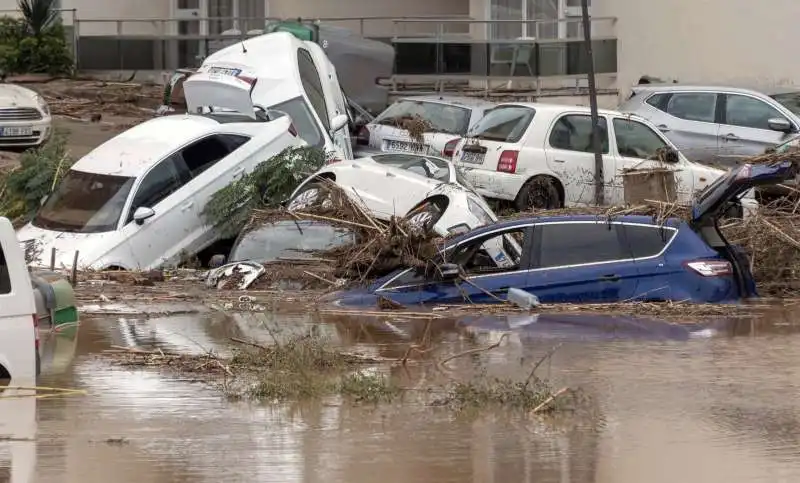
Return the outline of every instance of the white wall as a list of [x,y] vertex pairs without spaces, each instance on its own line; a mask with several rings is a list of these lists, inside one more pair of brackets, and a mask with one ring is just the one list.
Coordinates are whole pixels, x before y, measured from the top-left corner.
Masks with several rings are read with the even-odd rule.
[[595,16],[609,15],[618,17],[616,28],[618,43],[619,86],[622,96],[644,74],[675,79],[681,82],[728,83],[767,86],[800,83],[800,64],[794,60],[793,49],[800,39],[797,22],[800,17],[800,0],[771,0],[767,3],[748,0],[594,0]]

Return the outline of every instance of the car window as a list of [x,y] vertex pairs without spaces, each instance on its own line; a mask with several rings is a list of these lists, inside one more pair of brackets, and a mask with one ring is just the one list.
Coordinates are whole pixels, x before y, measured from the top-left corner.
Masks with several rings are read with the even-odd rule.
[[525,243],[527,228],[524,227],[503,232],[490,237],[468,242],[458,246],[446,256],[449,262],[459,264],[467,275],[478,275],[488,273],[514,271],[522,268],[523,260],[522,248]]
[[789,93],[776,94],[769,97],[771,97],[782,105],[796,115],[800,116],[800,92],[787,92]]
[[464,107],[448,104],[407,99],[395,102],[380,114],[373,122],[377,124],[396,125],[407,119],[418,117],[428,122],[431,126],[431,131],[461,135],[465,135],[468,129],[471,111]]
[[387,289],[398,288],[406,286],[415,286],[430,283],[426,278],[423,272],[417,269],[411,268],[403,272],[384,286],[381,288]]
[[630,258],[630,254],[624,251],[617,233],[616,225],[603,222],[587,222],[585,223],[564,223],[539,225],[535,227],[540,248],[533,268],[549,268],[611,261]]
[[256,229],[244,232],[237,241],[231,252],[230,261],[242,261],[249,260],[261,262],[273,261],[279,258],[312,258],[314,251],[327,250],[355,242],[355,236],[352,231],[321,222],[287,220],[266,224]]
[[237,147],[237,143],[240,145],[250,139],[244,136],[228,135],[229,142],[219,136],[214,135],[200,140],[188,146],[181,151],[182,158],[192,177],[195,177],[224,158]]
[[665,102],[672,96],[668,93],[658,93],[660,94],[655,94],[647,98],[645,102],[650,105],[660,110],[663,110]]
[[[592,145],[592,127],[591,116],[583,115],[564,115],[554,124],[549,137],[549,142],[552,148],[591,153],[594,152]],[[600,131],[602,152],[606,154],[609,152],[609,148],[606,118],[600,117],[598,121],[598,127]]]
[[116,230],[127,200],[135,180],[133,177],[110,175],[69,170],[34,218],[32,224],[38,227],[51,230],[80,233],[94,233],[107,232]]
[[716,103],[717,97],[716,93],[676,93],[671,96],[666,105],[664,110],[671,115],[686,120],[708,122],[712,123],[715,122]]
[[179,175],[172,158],[167,158],[154,167],[147,173],[139,186],[133,201],[128,217],[127,222],[132,221],[134,212],[140,207],[154,208],[160,202],[179,189],[182,184]]
[[309,52],[304,49],[298,49],[298,66],[303,88],[313,108],[316,112],[326,131],[330,131],[330,125],[325,97],[318,71]]
[[10,276],[6,260],[2,246],[0,246],[0,294],[9,294],[11,291],[11,283]]
[[625,235],[629,252],[632,257],[637,258],[642,258],[654,256],[659,254],[676,233],[676,230],[666,227],[651,226],[631,225],[622,225]]
[[408,170],[417,174],[444,182],[449,182],[450,176],[449,164],[444,160],[439,158],[397,153],[392,153],[388,154],[374,155],[371,157],[375,162],[401,169]]
[[613,122],[618,151],[621,156],[645,159],[656,159],[660,149],[668,148],[668,145],[648,126],[640,122],[629,119],[615,118]]
[[286,113],[290,118],[301,139],[311,146],[318,147],[322,146],[324,142],[323,137],[307,103],[302,97],[298,97],[273,106],[269,109],[280,111]]
[[471,137],[493,141],[516,143],[521,139],[535,115],[535,110],[531,108],[520,106],[501,106],[488,111],[486,115],[475,124],[469,135]]
[[778,110],[760,100],[751,97],[739,95],[727,95],[725,114],[725,124],[735,126],[760,129],[769,130],[768,120],[774,118],[786,118]]

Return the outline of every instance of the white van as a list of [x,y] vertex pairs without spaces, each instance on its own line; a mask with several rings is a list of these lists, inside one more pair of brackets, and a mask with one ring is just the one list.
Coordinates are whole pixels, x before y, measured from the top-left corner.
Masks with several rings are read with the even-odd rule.
[[39,371],[39,350],[38,319],[35,306],[34,294],[23,250],[17,239],[11,222],[6,218],[0,217],[0,380],[13,380],[15,385],[33,386]]

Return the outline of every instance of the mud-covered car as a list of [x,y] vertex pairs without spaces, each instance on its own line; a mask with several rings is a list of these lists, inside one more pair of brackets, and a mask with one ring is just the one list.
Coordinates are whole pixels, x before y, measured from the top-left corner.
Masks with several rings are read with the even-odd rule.
[[207,279],[207,286],[218,286],[228,278],[235,275],[240,277],[239,288],[245,289],[265,272],[264,264],[279,261],[312,261],[318,259],[315,253],[355,243],[356,235],[347,228],[322,221],[308,220],[279,220],[262,224],[256,228],[243,230],[235,241],[228,257],[220,254],[214,256],[213,265],[220,265],[208,272]]

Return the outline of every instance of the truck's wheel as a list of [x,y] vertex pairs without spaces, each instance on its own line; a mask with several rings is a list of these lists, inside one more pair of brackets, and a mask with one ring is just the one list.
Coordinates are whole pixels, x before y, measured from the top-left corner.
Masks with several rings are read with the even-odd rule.
[[556,209],[561,207],[561,202],[558,191],[552,179],[547,177],[536,177],[526,182],[520,191],[516,199],[515,204],[518,211],[526,211]]
[[313,182],[304,187],[287,205],[287,210],[292,211],[296,211],[305,210],[314,207],[320,207],[327,208],[326,204],[330,206],[330,190],[321,183]]

